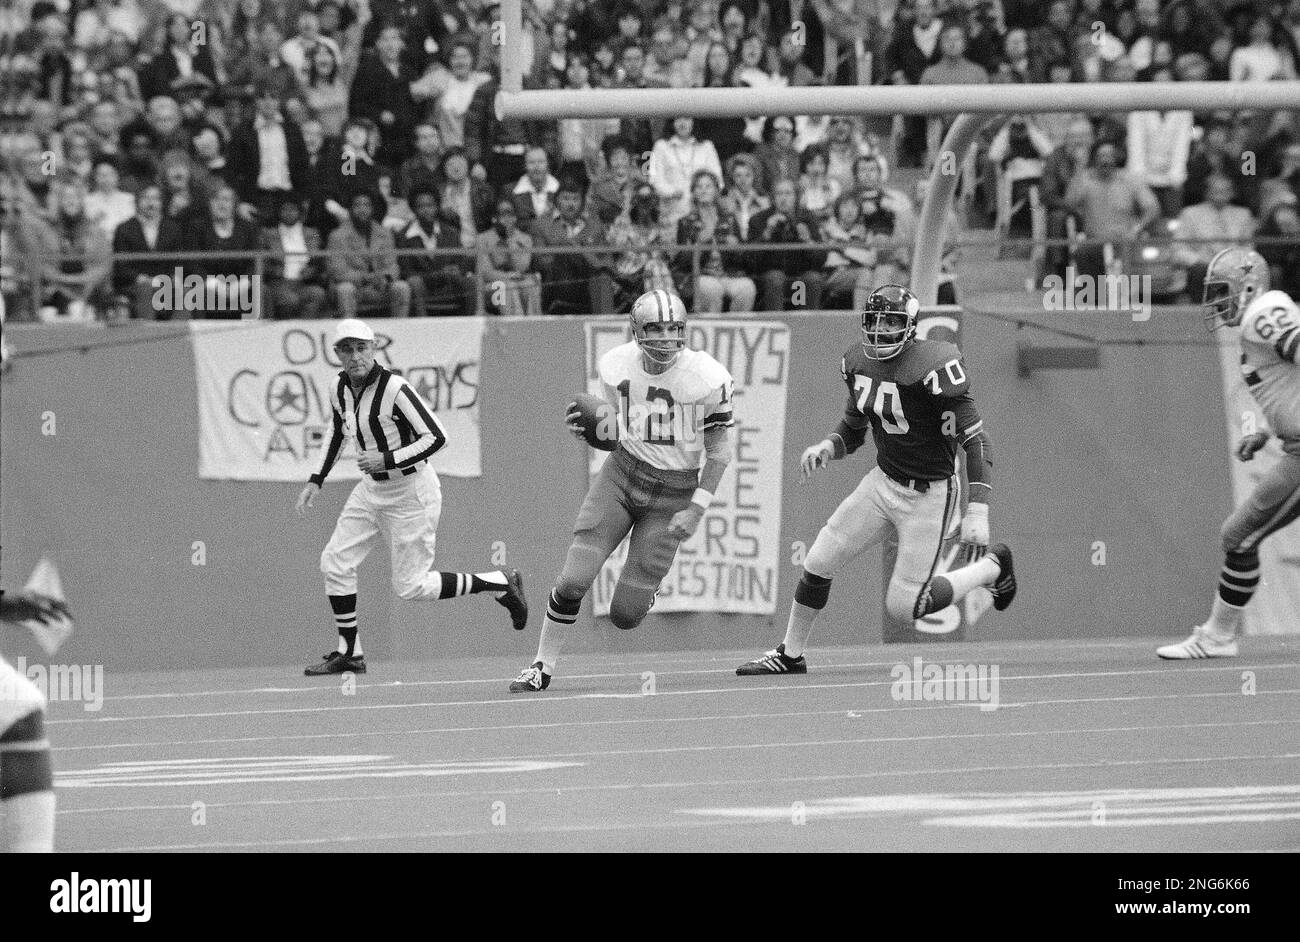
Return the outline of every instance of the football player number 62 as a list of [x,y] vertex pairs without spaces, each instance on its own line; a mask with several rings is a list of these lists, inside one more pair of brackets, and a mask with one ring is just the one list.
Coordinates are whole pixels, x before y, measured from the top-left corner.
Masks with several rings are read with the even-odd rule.
[[857,395],[857,408],[865,415],[871,410],[878,416],[885,431],[890,434],[906,434],[909,430],[909,423],[903,412],[901,398],[896,383],[889,381],[881,381],[877,387],[874,403],[870,402],[873,379],[859,374],[854,375],[854,384]]

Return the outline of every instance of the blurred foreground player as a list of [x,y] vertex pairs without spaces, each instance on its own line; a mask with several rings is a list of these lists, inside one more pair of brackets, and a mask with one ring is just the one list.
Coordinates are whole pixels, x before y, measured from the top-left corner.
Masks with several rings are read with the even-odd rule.
[[523,630],[528,620],[520,573],[516,569],[473,573],[441,572],[432,569],[441,504],[440,482],[428,459],[446,443],[446,434],[430,407],[407,381],[375,361],[374,331],[359,319],[343,319],[336,325],[334,349],[344,367],[331,399],[334,430],[320,471],[311,477],[296,501],[300,515],[309,508],[341,450],[345,435],[356,440],[358,464],[363,474],[348,498],[319,563],[339,634],[338,649],[304,672],[309,676],[367,671],[357,627],[357,571],[381,532],[389,538],[393,589],[403,600],[435,600],[482,592],[498,593],[498,601],[509,610],[515,630]]
[[[610,618],[619,629],[634,629],[647,613],[681,543],[694,534],[733,454],[732,375],[708,353],[686,348],[686,310],[679,296],[657,288],[638,297],[630,313],[633,341],[615,347],[600,358],[598,368],[605,400],[617,413],[617,436],[612,428],[596,446],[612,452],[592,483],[576,519],[573,542],[550,598],[535,660],[509,686],[511,693],[538,692],[547,689],[567,632],[575,622],[582,600],[609,556],[630,532],[627,558],[610,604]],[[570,430],[585,441],[576,402],[566,416]]]
[[[1260,572],[1258,546],[1264,538],[1300,518],[1300,369],[1297,365],[1297,352],[1300,347],[1300,308],[1286,292],[1269,289],[1269,266],[1257,252],[1233,247],[1216,254],[1206,269],[1203,298],[1207,325],[1212,331],[1227,325],[1238,330],[1244,381],[1263,412],[1266,425],[1282,442],[1283,457],[1264,475],[1247,500],[1224,522],[1221,533],[1225,558],[1210,617],[1182,642],[1157,648],[1158,657],[1166,659],[1194,659],[1237,656],[1244,609],[1258,585]],[[1247,462],[1269,441],[1269,431],[1258,431],[1244,436],[1237,444],[1236,457]]]
[[[947,342],[914,339],[920,301],[902,285],[883,285],[869,296],[862,315],[862,340],[849,348],[842,361],[842,375],[850,390],[845,415],[831,436],[805,450],[800,461],[804,477],[861,447],[869,426],[877,450],[877,463],[825,523],[808,553],[792,605],[785,640],[774,649],[736,669],[739,675],[807,673],[804,649],[818,613],[827,603],[833,575],[867,548],[882,542],[891,527],[898,533],[897,559],[887,591],[886,606],[893,617],[907,621],[941,610],[979,586],[990,587],[998,611],[1008,607],[1016,591],[1011,552],[1005,544],[988,545],[989,442],[970,393],[970,385],[959,349]],[[965,449],[970,496],[960,531],[968,565],[941,575],[933,574],[960,497],[957,448]]]
[[[0,835],[0,852],[52,852],[55,826],[55,800],[49,742],[44,731],[45,698],[36,686],[0,657],[0,811],[3,815],[3,831]],[[64,602],[30,591],[0,595],[0,620],[17,624],[27,621],[50,622],[69,616]]]

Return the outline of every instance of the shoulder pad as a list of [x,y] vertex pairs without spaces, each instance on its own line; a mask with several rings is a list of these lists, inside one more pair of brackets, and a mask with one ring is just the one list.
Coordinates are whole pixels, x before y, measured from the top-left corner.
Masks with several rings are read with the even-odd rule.
[[683,371],[684,387],[683,392],[693,401],[705,398],[711,391],[721,386],[729,386],[733,380],[727,369],[706,351],[686,350],[681,355],[680,365]]
[[1300,307],[1282,290],[1270,290],[1251,302],[1243,316],[1240,329],[1243,339],[1268,345],[1275,343],[1282,334],[1300,324]]
[[944,375],[949,364],[956,360],[960,365],[963,355],[956,345],[946,341],[924,339],[916,342],[903,354],[898,369],[898,381],[900,385],[911,385],[922,381],[932,372],[936,371],[943,378],[942,389],[945,394],[957,386],[965,387],[964,370],[959,367],[952,367],[953,376]]
[[617,387],[619,383],[630,376],[631,370],[636,361],[634,357],[639,357],[640,352],[635,342],[628,342],[617,346],[607,351],[600,359],[598,363],[598,374],[603,382],[613,387]]

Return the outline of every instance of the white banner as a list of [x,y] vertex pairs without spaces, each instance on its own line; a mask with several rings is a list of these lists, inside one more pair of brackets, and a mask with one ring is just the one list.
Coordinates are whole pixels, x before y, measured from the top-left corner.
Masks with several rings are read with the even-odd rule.
[[[780,553],[782,471],[790,331],[784,323],[749,320],[692,321],[687,330],[689,347],[711,353],[733,376],[736,452],[711,505],[694,536],[680,546],[673,564],[662,582],[653,612],[713,612],[771,614],[775,611]],[[585,380],[589,394],[601,395],[597,365],[604,352],[631,339],[626,321],[587,321]],[[595,614],[606,615],[628,550],[626,538],[603,568],[592,589]],[[594,477],[609,453],[591,449],[591,473]]]
[[[199,477],[205,479],[265,481],[304,481],[319,470],[332,430],[331,399],[341,367],[331,345],[335,321],[222,322],[191,321],[199,411]],[[460,477],[481,476],[478,383],[484,325],[482,318],[422,319],[369,321],[376,334],[377,362],[403,375],[431,406],[448,434],[448,444],[432,457],[432,465],[438,473]],[[346,443],[328,478],[353,480],[361,478],[352,444]]]

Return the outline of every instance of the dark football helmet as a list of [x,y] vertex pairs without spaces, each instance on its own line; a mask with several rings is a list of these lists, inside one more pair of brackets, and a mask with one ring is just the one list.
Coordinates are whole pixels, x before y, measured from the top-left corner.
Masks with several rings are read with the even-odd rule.
[[866,357],[875,360],[887,360],[899,355],[915,339],[916,323],[920,308],[920,301],[908,288],[895,284],[887,284],[874,290],[867,300],[861,315],[862,342]]

